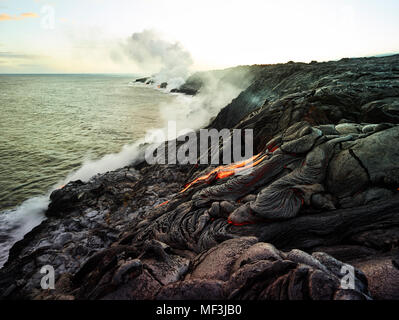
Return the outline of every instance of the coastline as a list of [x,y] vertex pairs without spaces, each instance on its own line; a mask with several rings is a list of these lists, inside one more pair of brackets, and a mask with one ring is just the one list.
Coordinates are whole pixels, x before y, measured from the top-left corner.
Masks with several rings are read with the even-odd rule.
[[[395,265],[399,217],[395,212],[398,202],[399,171],[395,165],[398,155],[392,146],[398,136],[399,59],[398,55],[378,58],[345,59],[335,62],[303,64],[295,63],[254,67],[247,87],[211,121],[207,128],[253,128],[255,132],[255,153],[262,153],[281,170],[274,175],[262,174],[262,180],[252,189],[241,193],[239,199],[249,197],[242,203],[225,193],[216,197],[213,189],[200,185],[179,196],[183,186],[210,169],[202,167],[167,165],[150,166],[142,162],[96,176],[87,182],[75,181],[52,193],[50,206],[46,212],[47,219],[27,234],[11,248],[8,261],[0,271],[0,296],[4,299],[16,298],[43,299],[171,299],[210,299],[283,298],[340,299],[399,298],[397,287],[399,271]],[[282,220],[275,207],[272,216],[262,216],[267,209],[258,209],[261,214],[249,225],[239,225],[246,216],[248,206],[255,210],[260,205],[253,200],[260,197],[263,188],[299,170],[301,162],[311,155],[316,145],[323,146],[335,139],[339,149],[329,149],[328,165],[324,176],[308,185],[323,185],[323,192],[310,192],[310,187],[301,189],[304,204],[295,215]],[[37,269],[44,264],[55,265],[57,285],[55,292],[43,292],[40,288],[41,275]],[[339,272],[344,263],[355,266],[356,289],[344,291],[339,288]],[[262,290],[250,284],[254,277],[264,284]],[[290,286],[292,279],[300,283],[302,289],[294,290]],[[201,192],[209,200],[200,202],[196,196]],[[312,137],[319,130],[324,138],[320,140]],[[389,277],[380,272],[381,266],[389,271]],[[376,160],[377,153],[386,155],[384,159]],[[219,81],[232,75],[228,72]],[[288,213],[283,207],[282,217]],[[158,206],[168,200],[167,206]],[[289,197],[281,191],[281,197]]]

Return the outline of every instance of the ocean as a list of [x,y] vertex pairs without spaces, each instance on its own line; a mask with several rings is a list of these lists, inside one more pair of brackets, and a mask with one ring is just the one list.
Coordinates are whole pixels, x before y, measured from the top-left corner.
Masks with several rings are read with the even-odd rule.
[[190,116],[196,119],[200,117],[206,121],[210,115],[196,115],[193,105],[197,106],[201,103],[191,104],[192,98],[145,86],[132,84],[136,77],[125,75],[0,75],[0,224],[0,267],[6,261],[10,247],[44,219],[44,212],[49,202],[49,193],[59,186],[77,179],[87,180],[96,173],[102,173],[127,165],[137,157],[137,146],[149,129],[165,127],[168,120],[175,120],[185,123]]

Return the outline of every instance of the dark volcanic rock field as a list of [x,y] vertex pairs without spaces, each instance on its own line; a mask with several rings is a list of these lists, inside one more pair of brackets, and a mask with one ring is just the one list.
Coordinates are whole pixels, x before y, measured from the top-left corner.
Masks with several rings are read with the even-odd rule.
[[[182,165],[148,165],[144,163],[94,177],[87,183],[75,181],[54,192],[46,215],[48,219],[29,233],[11,249],[9,260],[0,271],[0,296],[4,299],[257,299],[286,300],[399,299],[399,55],[380,58],[363,58],[311,64],[295,63],[241,67],[248,75],[249,86],[214,118],[208,128],[253,129],[255,158],[241,166],[242,175],[225,174],[230,167]],[[40,286],[40,267],[52,264],[56,274],[56,290],[43,291]],[[181,91],[199,91],[202,83],[194,75]],[[353,287],[347,289],[341,284],[346,270],[353,270]],[[235,74],[235,81],[241,81],[236,70],[230,68],[225,74]]]

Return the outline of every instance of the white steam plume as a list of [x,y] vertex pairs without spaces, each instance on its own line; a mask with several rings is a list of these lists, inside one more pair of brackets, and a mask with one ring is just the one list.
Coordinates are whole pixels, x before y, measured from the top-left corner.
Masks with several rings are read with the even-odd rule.
[[182,85],[190,73],[190,68],[193,64],[193,60],[190,53],[183,48],[179,42],[170,42],[164,39],[161,34],[153,30],[145,30],[141,32],[132,34],[122,45],[124,54],[139,68],[144,72],[148,72],[155,73],[154,80],[157,84],[165,82],[174,87]]

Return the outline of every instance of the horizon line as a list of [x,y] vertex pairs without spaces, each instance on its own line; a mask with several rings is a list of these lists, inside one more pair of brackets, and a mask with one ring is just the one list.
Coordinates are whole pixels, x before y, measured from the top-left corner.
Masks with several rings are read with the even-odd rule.
[[[147,75],[143,73],[134,73],[112,72],[70,72],[72,73],[67,72],[61,73],[63,72],[40,72],[36,73],[26,72],[19,72],[9,73],[11,72],[4,73],[0,72],[0,76],[9,75],[131,75],[137,77],[144,77]],[[273,63],[265,63],[243,64],[239,64],[226,67],[217,68],[213,69],[193,70],[193,73],[205,71],[219,70],[223,70],[236,67],[243,66],[268,65],[273,65],[291,63],[289,62],[310,64],[311,62],[307,63],[302,61],[294,61],[290,61]],[[397,55],[399,55],[399,51],[394,52],[362,56],[343,57],[338,59],[334,59],[319,61],[315,62],[322,63],[338,61],[344,59],[351,59],[374,58],[379,58]]]

